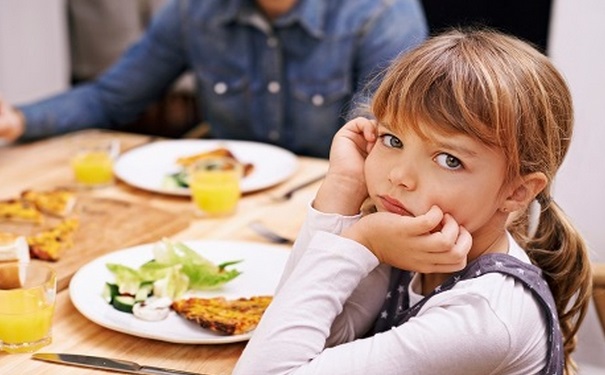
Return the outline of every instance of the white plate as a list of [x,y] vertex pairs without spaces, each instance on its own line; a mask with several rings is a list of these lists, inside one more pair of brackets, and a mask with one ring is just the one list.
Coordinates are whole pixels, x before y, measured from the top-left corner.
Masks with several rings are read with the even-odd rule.
[[[229,336],[216,334],[191,322],[171,311],[167,319],[161,321],[151,322],[141,320],[128,313],[121,312],[115,309],[103,299],[102,292],[105,282],[114,282],[114,276],[106,267],[106,263],[117,263],[136,268],[153,258],[152,250],[153,244],[146,244],[110,253],[100,257],[80,268],[71,279],[69,289],[70,297],[77,310],[94,323],[113,330],[136,336],[169,342],[189,344],[221,344],[249,340],[251,333]],[[280,246],[233,241],[184,241],[185,244],[217,264],[225,261],[242,259],[243,261],[232,267],[242,271],[241,275],[216,290],[195,292],[196,296],[207,298],[221,296],[230,299],[260,295],[273,295],[290,251]]]
[[167,194],[186,196],[190,195],[189,189],[185,188],[170,189],[163,187],[163,180],[167,174],[178,172],[181,168],[175,163],[177,158],[215,149],[219,147],[224,147],[230,150],[240,162],[253,164],[254,168],[251,174],[243,179],[241,185],[242,192],[246,193],[270,187],[287,179],[295,172],[298,164],[296,155],[285,149],[272,145],[254,142],[230,140],[171,140],[155,142],[133,149],[122,154],[115,163],[114,172],[118,178],[131,185],[141,189]]

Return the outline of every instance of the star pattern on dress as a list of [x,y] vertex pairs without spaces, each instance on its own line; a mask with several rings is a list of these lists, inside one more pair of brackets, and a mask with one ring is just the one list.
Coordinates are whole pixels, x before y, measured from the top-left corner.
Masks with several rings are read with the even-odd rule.
[[407,271],[395,269],[391,276],[390,287],[383,308],[374,326],[373,332],[377,333],[399,326],[418,314],[428,299],[439,293],[444,293],[454,288],[459,281],[472,279],[490,273],[498,273],[515,279],[522,283],[532,294],[541,305],[548,324],[547,340],[549,349],[549,353],[546,366],[541,373],[559,375],[563,374],[564,361],[562,351],[562,337],[558,324],[558,318],[550,288],[543,278],[543,274],[540,269],[530,264],[526,264],[517,259],[505,254],[488,254],[469,264],[465,269],[454,275],[440,285],[435,288],[433,292],[411,307],[409,301],[409,287],[413,274]]

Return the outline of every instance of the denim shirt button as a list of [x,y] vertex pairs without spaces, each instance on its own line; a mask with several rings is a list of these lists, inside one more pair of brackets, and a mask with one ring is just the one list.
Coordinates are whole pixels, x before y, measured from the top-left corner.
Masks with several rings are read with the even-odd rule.
[[278,43],[278,39],[275,37],[269,37],[267,40],[267,46],[271,48],[273,48],[277,47]]
[[280,82],[272,81],[268,84],[267,88],[270,93],[275,94],[279,92],[281,88]]
[[221,95],[226,93],[228,88],[227,84],[223,82],[219,82],[214,85],[214,91],[217,95]]
[[316,106],[320,106],[324,104],[324,98],[323,96],[319,94],[315,94],[311,99],[312,103]]
[[277,130],[273,130],[269,132],[268,137],[270,140],[275,141],[279,140],[280,136],[280,134]]

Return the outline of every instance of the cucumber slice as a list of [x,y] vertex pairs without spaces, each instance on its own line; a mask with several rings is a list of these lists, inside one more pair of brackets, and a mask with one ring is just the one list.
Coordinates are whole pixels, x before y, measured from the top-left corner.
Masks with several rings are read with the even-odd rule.
[[173,189],[188,188],[189,184],[188,183],[188,177],[187,172],[183,171],[178,172],[164,176],[162,183],[162,187],[165,189]]
[[189,187],[188,174],[185,170],[182,171],[174,174],[171,176],[175,179],[174,180],[178,186],[186,188]]
[[152,294],[153,288],[153,282],[142,282],[140,286],[134,298],[135,298],[135,302],[139,302],[144,301]]
[[102,295],[106,302],[110,304],[112,304],[113,301],[116,296],[119,295],[119,288],[117,284],[106,282],[103,289]]
[[129,295],[117,295],[113,300],[112,304],[114,308],[118,310],[123,312],[132,313],[133,307],[136,302],[134,297]]

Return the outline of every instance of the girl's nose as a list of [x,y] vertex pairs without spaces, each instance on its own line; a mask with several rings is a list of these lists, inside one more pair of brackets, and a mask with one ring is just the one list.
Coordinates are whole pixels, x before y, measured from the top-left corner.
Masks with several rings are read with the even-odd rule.
[[412,161],[401,162],[401,161],[391,167],[388,178],[391,183],[402,187],[408,190],[414,190],[417,185],[417,177],[416,168]]

